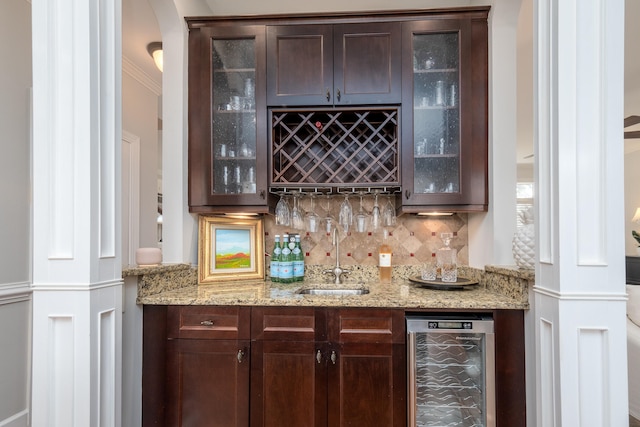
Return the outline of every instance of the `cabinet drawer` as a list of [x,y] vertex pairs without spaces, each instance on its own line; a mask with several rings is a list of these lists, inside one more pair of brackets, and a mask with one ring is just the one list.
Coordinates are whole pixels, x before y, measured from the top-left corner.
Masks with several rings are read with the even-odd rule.
[[311,307],[306,307],[302,308],[296,307],[255,307],[252,311],[252,327],[251,338],[257,340],[278,340],[285,341],[324,340],[325,336],[325,310]]
[[168,331],[167,338],[198,339],[249,339],[250,329],[250,307],[221,307],[199,306],[169,306],[167,315]]
[[404,314],[403,310],[375,309],[365,309],[356,308],[352,309],[338,309],[331,311],[328,316],[329,322],[328,330],[330,335],[328,339],[333,342],[344,343],[362,342],[363,343],[403,343],[405,339]]

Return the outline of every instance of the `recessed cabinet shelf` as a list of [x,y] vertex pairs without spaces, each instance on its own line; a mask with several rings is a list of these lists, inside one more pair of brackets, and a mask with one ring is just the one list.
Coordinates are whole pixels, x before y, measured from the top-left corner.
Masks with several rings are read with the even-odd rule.
[[343,109],[307,109],[271,109],[272,132],[271,137],[271,178],[270,185],[276,187],[297,187],[327,185],[334,187],[379,186],[397,186],[399,182],[399,109],[395,107],[387,108]]

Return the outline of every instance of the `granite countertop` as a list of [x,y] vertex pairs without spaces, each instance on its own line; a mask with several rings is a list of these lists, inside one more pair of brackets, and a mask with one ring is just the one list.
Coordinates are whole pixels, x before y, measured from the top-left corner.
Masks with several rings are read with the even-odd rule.
[[[229,282],[201,285],[197,285],[197,269],[186,264],[176,264],[156,267],[128,268],[123,270],[123,276],[138,276],[138,303],[146,305],[238,305],[261,306],[329,306],[352,307],[379,307],[417,309],[528,309],[528,286],[533,280],[533,273],[506,267],[479,270],[468,267],[460,267],[459,276],[480,282],[460,290],[437,290],[425,288],[408,280],[416,274],[415,268],[407,266],[394,267],[394,282],[381,284],[377,279],[377,269],[356,268],[342,285],[333,285],[317,274],[322,266],[309,266],[309,279],[304,282],[285,284],[267,281],[251,282]],[[305,295],[299,293],[299,289],[310,288],[366,288],[370,293],[362,295],[337,296]]]

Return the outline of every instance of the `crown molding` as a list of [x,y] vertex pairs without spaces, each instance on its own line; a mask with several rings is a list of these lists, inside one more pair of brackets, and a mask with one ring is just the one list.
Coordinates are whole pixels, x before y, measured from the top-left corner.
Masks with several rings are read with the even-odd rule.
[[133,78],[151,91],[158,96],[162,95],[162,86],[155,81],[150,75],[146,73],[139,67],[129,59],[123,55],[122,60],[122,68],[123,72],[127,74]]

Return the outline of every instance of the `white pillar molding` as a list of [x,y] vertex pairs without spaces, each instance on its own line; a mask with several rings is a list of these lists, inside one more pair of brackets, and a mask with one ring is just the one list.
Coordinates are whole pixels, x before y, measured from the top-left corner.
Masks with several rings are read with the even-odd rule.
[[121,0],[75,0],[63,2],[32,0],[33,67],[33,311],[32,426],[120,426],[121,362],[121,308],[122,304],[120,194],[121,104]]
[[621,126],[623,113],[624,0],[538,0],[535,5],[535,128],[536,233],[538,257],[533,306],[536,328],[536,417],[538,426],[622,426],[628,423],[624,258],[623,144]]

